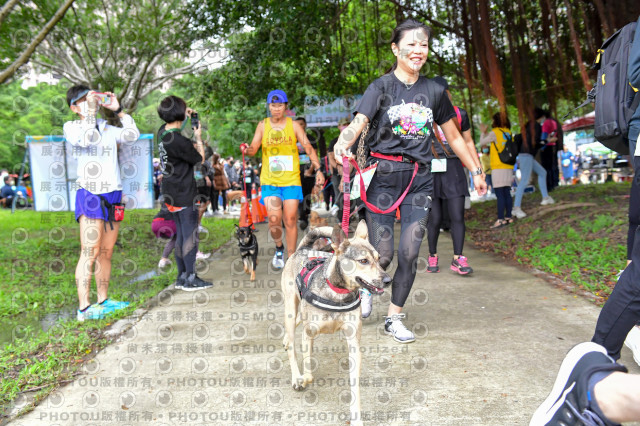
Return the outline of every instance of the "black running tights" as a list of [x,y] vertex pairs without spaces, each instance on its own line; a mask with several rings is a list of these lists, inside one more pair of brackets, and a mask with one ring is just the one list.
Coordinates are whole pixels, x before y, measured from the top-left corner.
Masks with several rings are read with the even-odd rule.
[[445,204],[449,215],[450,225],[450,231],[453,243],[454,255],[462,255],[465,236],[464,207],[465,201],[465,197],[456,197],[458,198],[448,199],[443,203],[444,200],[440,198],[434,198],[431,204],[431,209],[427,224],[427,228],[429,251],[431,255],[437,254],[437,246],[443,214],[443,204]]
[[[425,234],[428,215],[428,210],[404,203],[400,208],[401,218],[401,231],[398,252],[398,265],[393,278],[391,302],[396,306],[403,307],[408,297],[415,278],[420,247]],[[369,240],[380,255],[380,265],[386,270],[393,260],[394,250],[394,231],[395,215],[384,215],[372,213],[367,209],[366,217],[369,233]]]
[[188,206],[182,210],[173,213],[173,217],[176,224],[176,239],[175,252],[176,263],[179,276],[183,271],[190,275],[195,273],[196,256],[198,249],[198,211],[192,206]]

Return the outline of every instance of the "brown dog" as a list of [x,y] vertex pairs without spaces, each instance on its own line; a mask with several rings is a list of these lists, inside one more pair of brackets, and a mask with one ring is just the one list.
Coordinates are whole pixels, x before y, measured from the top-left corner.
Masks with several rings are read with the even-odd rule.
[[[284,296],[285,314],[285,334],[283,344],[288,353],[291,368],[293,389],[300,391],[313,381],[311,366],[313,339],[320,334],[332,334],[339,330],[343,331],[348,342],[350,366],[350,378],[352,397],[350,405],[351,425],[362,424],[359,383],[361,364],[360,340],[362,328],[359,289],[364,287],[373,294],[383,294],[383,288],[391,284],[391,279],[379,264],[379,255],[369,242],[366,223],[362,220],[356,229],[355,236],[349,240],[340,228],[321,227],[311,230],[300,243],[296,251],[287,261],[282,274],[282,288]],[[302,347],[304,376],[301,374],[297,363],[295,341],[295,328],[302,321]],[[331,247],[335,253],[316,251],[314,243],[326,238],[331,238]]]

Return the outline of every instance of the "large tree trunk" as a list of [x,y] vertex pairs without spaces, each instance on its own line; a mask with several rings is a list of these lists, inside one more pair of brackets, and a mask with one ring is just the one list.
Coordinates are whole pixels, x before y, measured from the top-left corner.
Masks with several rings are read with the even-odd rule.
[[[603,0],[594,0],[594,3],[597,9],[600,20],[605,33],[606,37],[609,37],[613,32],[613,26],[609,18],[609,14],[606,12],[606,8],[604,4]],[[565,0],[565,4],[567,4],[567,13],[570,14],[569,6]]]
[[484,0],[480,0],[478,6],[481,21],[479,25],[484,49],[481,55],[485,56],[489,75],[489,79],[493,93],[496,97],[500,106],[501,113],[506,114],[507,110],[507,105],[503,82],[503,75],[492,40],[490,31],[491,23],[489,16],[488,4]]
[[564,0],[566,8],[571,40],[575,51],[577,64],[579,68],[580,74],[586,91],[590,91],[592,87],[585,65],[582,58],[581,46],[575,29],[571,7],[569,0]]

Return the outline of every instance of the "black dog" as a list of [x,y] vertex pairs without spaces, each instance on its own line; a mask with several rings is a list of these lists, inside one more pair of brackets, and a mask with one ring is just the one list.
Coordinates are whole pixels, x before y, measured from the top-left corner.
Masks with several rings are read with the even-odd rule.
[[256,236],[253,234],[254,230],[250,227],[240,227],[236,225],[236,231],[235,235],[238,240],[238,245],[242,258],[245,273],[250,274],[251,281],[255,281],[255,272],[257,263],[258,251],[258,244]]

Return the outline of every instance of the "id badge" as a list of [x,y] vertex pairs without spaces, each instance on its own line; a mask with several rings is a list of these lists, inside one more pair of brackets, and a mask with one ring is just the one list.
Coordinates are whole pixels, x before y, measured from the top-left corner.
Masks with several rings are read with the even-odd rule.
[[293,171],[293,156],[279,155],[281,156],[273,156],[269,157],[269,170],[272,172],[288,172]]
[[[371,181],[375,174],[377,167],[378,163],[377,162],[362,171],[362,180],[363,178],[365,189],[364,187],[365,192],[368,188]],[[360,198],[361,192],[360,183],[360,179],[358,174],[356,174],[352,183],[350,199],[353,200]]]
[[447,168],[447,160],[445,159],[432,159],[431,167],[431,171],[434,173],[439,173],[446,172]]

